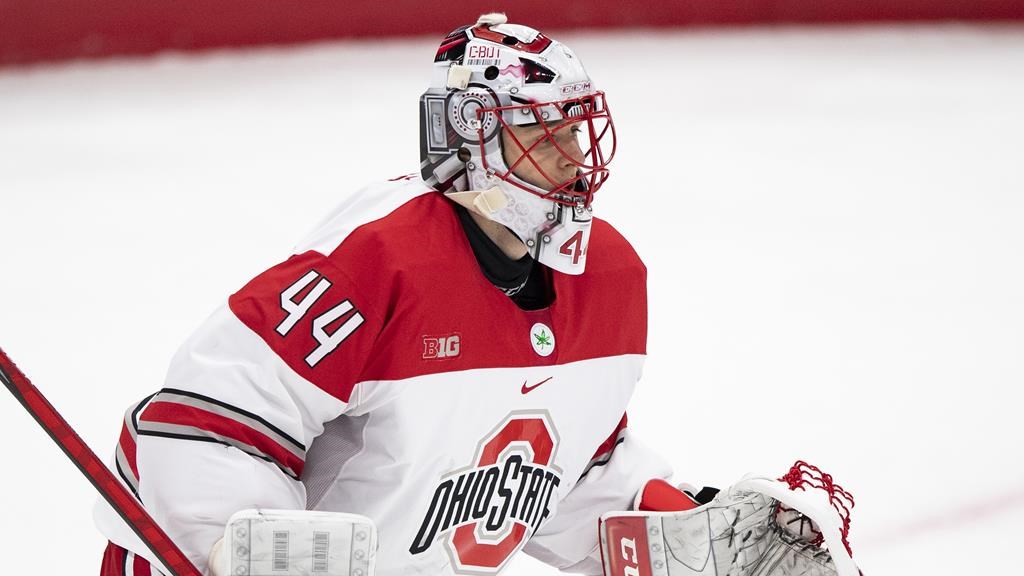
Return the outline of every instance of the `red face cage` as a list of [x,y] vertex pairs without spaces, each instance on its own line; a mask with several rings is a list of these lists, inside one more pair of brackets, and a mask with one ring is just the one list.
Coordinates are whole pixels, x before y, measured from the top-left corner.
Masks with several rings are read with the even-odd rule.
[[[477,109],[476,114],[480,124],[479,132],[483,168],[497,177],[528,192],[564,205],[589,207],[595,194],[610,175],[607,166],[614,156],[616,147],[615,128],[602,91],[590,95],[554,102],[534,103]],[[506,170],[488,164],[484,141],[485,114],[494,114],[512,145],[522,154],[509,165],[511,151],[503,148]],[[528,118],[534,122],[515,121],[516,126],[537,125],[544,131],[526,142],[521,141],[511,129],[507,118]],[[551,173],[553,165],[574,169],[575,174],[567,178]],[[518,179],[510,178],[520,168],[520,172],[536,172],[535,176],[529,179],[517,174]],[[524,185],[522,181],[527,181],[535,187]]]

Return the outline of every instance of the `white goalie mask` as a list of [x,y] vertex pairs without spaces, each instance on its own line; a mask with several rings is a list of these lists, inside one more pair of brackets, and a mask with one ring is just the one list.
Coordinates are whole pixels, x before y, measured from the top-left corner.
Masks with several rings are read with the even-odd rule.
[[461,28],[446,36],[438,50],[431,85],[421,98],[421,174],[426,183],[457,202],[508,227],[524,242],[534,259],[553,269],[570,275],[584,272],[591,227],[593,195],[608,178],[607,166],[615,152],[614,126],[602,92],[595,90],[580,61],[569,48],[531,28],[507,23],[504,14],[484,14],[475,25]]

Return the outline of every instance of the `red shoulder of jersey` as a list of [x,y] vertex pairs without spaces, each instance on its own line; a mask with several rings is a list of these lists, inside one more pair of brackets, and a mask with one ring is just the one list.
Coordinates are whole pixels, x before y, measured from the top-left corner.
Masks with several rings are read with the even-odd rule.
[[404,209],[407,204],[418,204],[438,194],[413,182],[393,181],[364,189],[352,197],[307,240],[308,248],[260,274],[228,299],[230,310],[254,332],[296,373],[346,403],[386,322],[393,297],[394,276],[401,265],[387,246],[391,237],[412,234],[414,225],[406,215],[416,212],[416,207]]
[[647,270],[637,253],[625,238],[606,221],[596,218],[593,222],[585,272],[578,276],[558,275],[556,302],[564,324],[569,322],[580,339],[561,351],[560,363],[627,354],[645,354],[647,331]]
[[346,273],[336,267],[324,255],[310,251],[298,254],[262,273],[229,298],[229,308],[247,327],[260,336],[275,353],[296,373],[337,398],[347,402],[358,373],[353,367],[362,366],[380,324],[373,312],[364,308],[358,289]]
[[[231,311],[266,342],[297,374],[346,402],[354,385],[363,380],[397,379],[456,370],[560,363],[623,354],[644,354],[646,345],[646,269],[628,242],[606,222],[594,219],[586,272],[579,276],[555,274],[556,301],[547,311],[523,312],[484,277],[449,201],[438,193],[415,194],[381,217],[356,226],[330,250],[302,252],[257,277],[230,299]],[[537,321],[551,325],[560,339],[556,354],[540,359],[530,342],[530,331]]]

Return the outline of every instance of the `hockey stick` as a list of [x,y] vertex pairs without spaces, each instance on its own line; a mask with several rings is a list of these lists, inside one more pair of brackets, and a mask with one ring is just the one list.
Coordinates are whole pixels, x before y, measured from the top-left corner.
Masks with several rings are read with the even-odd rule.
[[142,506],[119,481],[41,393],[17,367],[11,359],[0,348],[0,379],[3,383],[93,485],[111,506],[134,531],[172,574],[170,576],[203,576],[148,514]]

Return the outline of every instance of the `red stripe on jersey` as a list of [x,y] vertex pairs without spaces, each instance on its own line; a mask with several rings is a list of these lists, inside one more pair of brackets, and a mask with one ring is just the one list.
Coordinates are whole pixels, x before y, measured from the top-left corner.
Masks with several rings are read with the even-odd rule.
[[598,448],[591,460],[596,460],[601,458],[612,452],[617,444],[620,433],[627,427],[627,416],[625,413],[612,433]]
[[124,569],[125,557],[127,553],[125,549],[110,542],[109,541],[102,559],[99,576],[125,576]]
[[134,476],[138,479],[139,475],[136,460],[136,444],[129,431],[126,424],[123,424],[119,440],[119,445]]
[[280,467],[290,469],[296,477],[301,476],[304,465],[304,460],[296,456],[277,442],[266,435],[238,421],[204,410],[186,405],[156,400],[149,405],[140,416],[140,422],[151,422],[194,427],[211,433],[211,437],[218,436],[226,437],[250,446],[273,459]]
[[133,555],[133,574],[130,576],[152,576],[151,564],[145,559],[137,555]]

